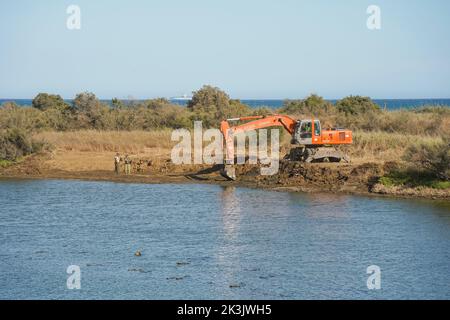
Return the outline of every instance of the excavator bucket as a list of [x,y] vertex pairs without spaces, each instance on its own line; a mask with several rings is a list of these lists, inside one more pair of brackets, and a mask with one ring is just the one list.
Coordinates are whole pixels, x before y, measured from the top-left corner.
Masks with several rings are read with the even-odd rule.
[[234,181],[236,180],[236,174],[234,165],[229,164],[225,164],[222,170],[221,171],[221,175],[227,179]]

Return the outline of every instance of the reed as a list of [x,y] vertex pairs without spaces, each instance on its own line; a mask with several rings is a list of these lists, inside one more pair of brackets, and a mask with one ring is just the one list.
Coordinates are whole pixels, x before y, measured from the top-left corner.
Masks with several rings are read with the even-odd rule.
[[161,130],[147,131],[109,131],[87,130],[70,131],[64,132],[48,131],[35,134],[34,138],[45,142],[57,148],[61,148],[65,150],[103,152],[121,152],[138,153],[143,151],[147,148],[154,148],[167,149],[173,147],[173,142],[171,142],[171,130],[166,129]]

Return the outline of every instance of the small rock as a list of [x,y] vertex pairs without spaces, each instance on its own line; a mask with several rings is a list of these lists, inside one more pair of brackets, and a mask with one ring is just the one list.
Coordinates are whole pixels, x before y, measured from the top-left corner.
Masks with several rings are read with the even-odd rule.
[[165,279],[170,280],[176,280],[177,281],[182,280],[186,277],[184,276],[182,277],[169,277]]
[[140,268],[131,268],[133,269],[128,269],[129,272],[133,272],[146,273],[146,271]]

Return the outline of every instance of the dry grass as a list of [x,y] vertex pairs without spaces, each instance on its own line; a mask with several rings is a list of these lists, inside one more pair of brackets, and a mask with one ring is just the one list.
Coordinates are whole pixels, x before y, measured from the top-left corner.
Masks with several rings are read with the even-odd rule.
[[140,153],[148,148],[169,149],[175,144],[171,140],[171,134],[172,130],[166,129],[165,130],[145,131],[108,131],[82,130],[70,132],[59,132],[49,131],[36,134],[35,138],[46,142],[57,148],[60,148],[69,151],[94,152],[115,152]]
[[[103,152],[107,153],[116,152],[135,154],[145,153],[148,154],[170,155],[170,150],[176,143],[171,141],[171,130],[146,131],[106,131],[84,130],[69,132],[44,132],[36,134],[35,138],[44,140],[60,150],[76,152],[92,152],[99,153]],[[349,154],[354,161],[374,161],[378,162],[389,161],[400,161],[405,151],[409,146],[420,143],[434,143],[442,141],[441,137],[435,136],[428,136],[382,132],[378,131],[373,132],[357,131],[353,133],[354,137],[354,144],[345,148],[345,152]],[[288,134],[283,134],[281,144],[284,150],[290,149],[290,138]]]
[[[352,161],[361,162],[367,161],[372,162],[397,161],[401,161],[404,153],[409,146],[421,143],[434,143],[441,142],[443,138],[436,136],[427,136],[407,134],[392,133],[377,131],[370,132],[360,131],[353,131],[353,145],[344,147],[344,152],[351,156]],[[290,148],[290,139],[289,135],[283,135],[282,138],[281,144],[286,151]]]
[[371,132],[357,131],[353,133],[354,139],[354,145],[347,149],[352,158],[356,159],[372,161],[399,161],[402,157],[409,146],[421,143],[435,143],[443,141],[441,137],[434,136],[412,135],[408,135],[396,133],[378,132]]

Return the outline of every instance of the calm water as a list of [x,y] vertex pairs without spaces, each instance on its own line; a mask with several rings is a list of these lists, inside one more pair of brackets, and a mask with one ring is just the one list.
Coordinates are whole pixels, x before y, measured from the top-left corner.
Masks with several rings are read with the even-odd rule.
[[[403,108],[411,108],[427,106],[446,106],[450,107],[450,99],[374,99],[373,101],[383,108],[388,108],[386,109],[393,110]],[[282,99],[267,99],[263,100],[253,99],[242,99],[241,102],[253,108],[261,107],[278,108],[282,107],[284,100]],[[10,101],[15,101],[18,105],[31,106],[32,102],[32,99],[0,99],[0,105],[5,102]],[[180,104],[181,105],[185,105],[187,101],[173,100],[172,99],[172,103]],[[101,100],[106,103],[110,103],[112,100]],[[334,104],[338,100],[328,100]],[[70,103],[73,100],[65,100]]]
[[[281,193],[250,189],[202,185],[154,185],[67,181],[0,181],[0,299],[58,298],[69,299],[102,298],[173,299],[237,299],[241,298],[274,299],[332,298],[381,299],[399,298],[450,299],[450,203],[372,198],[341,195]],[[366,268],[374,263],[382,269],[382,290],[368,291]],[[77,264],[81,269],[81,290],[66,290],[66,267]],[[142,257],[134,257],[134,251],[142,249]]]

